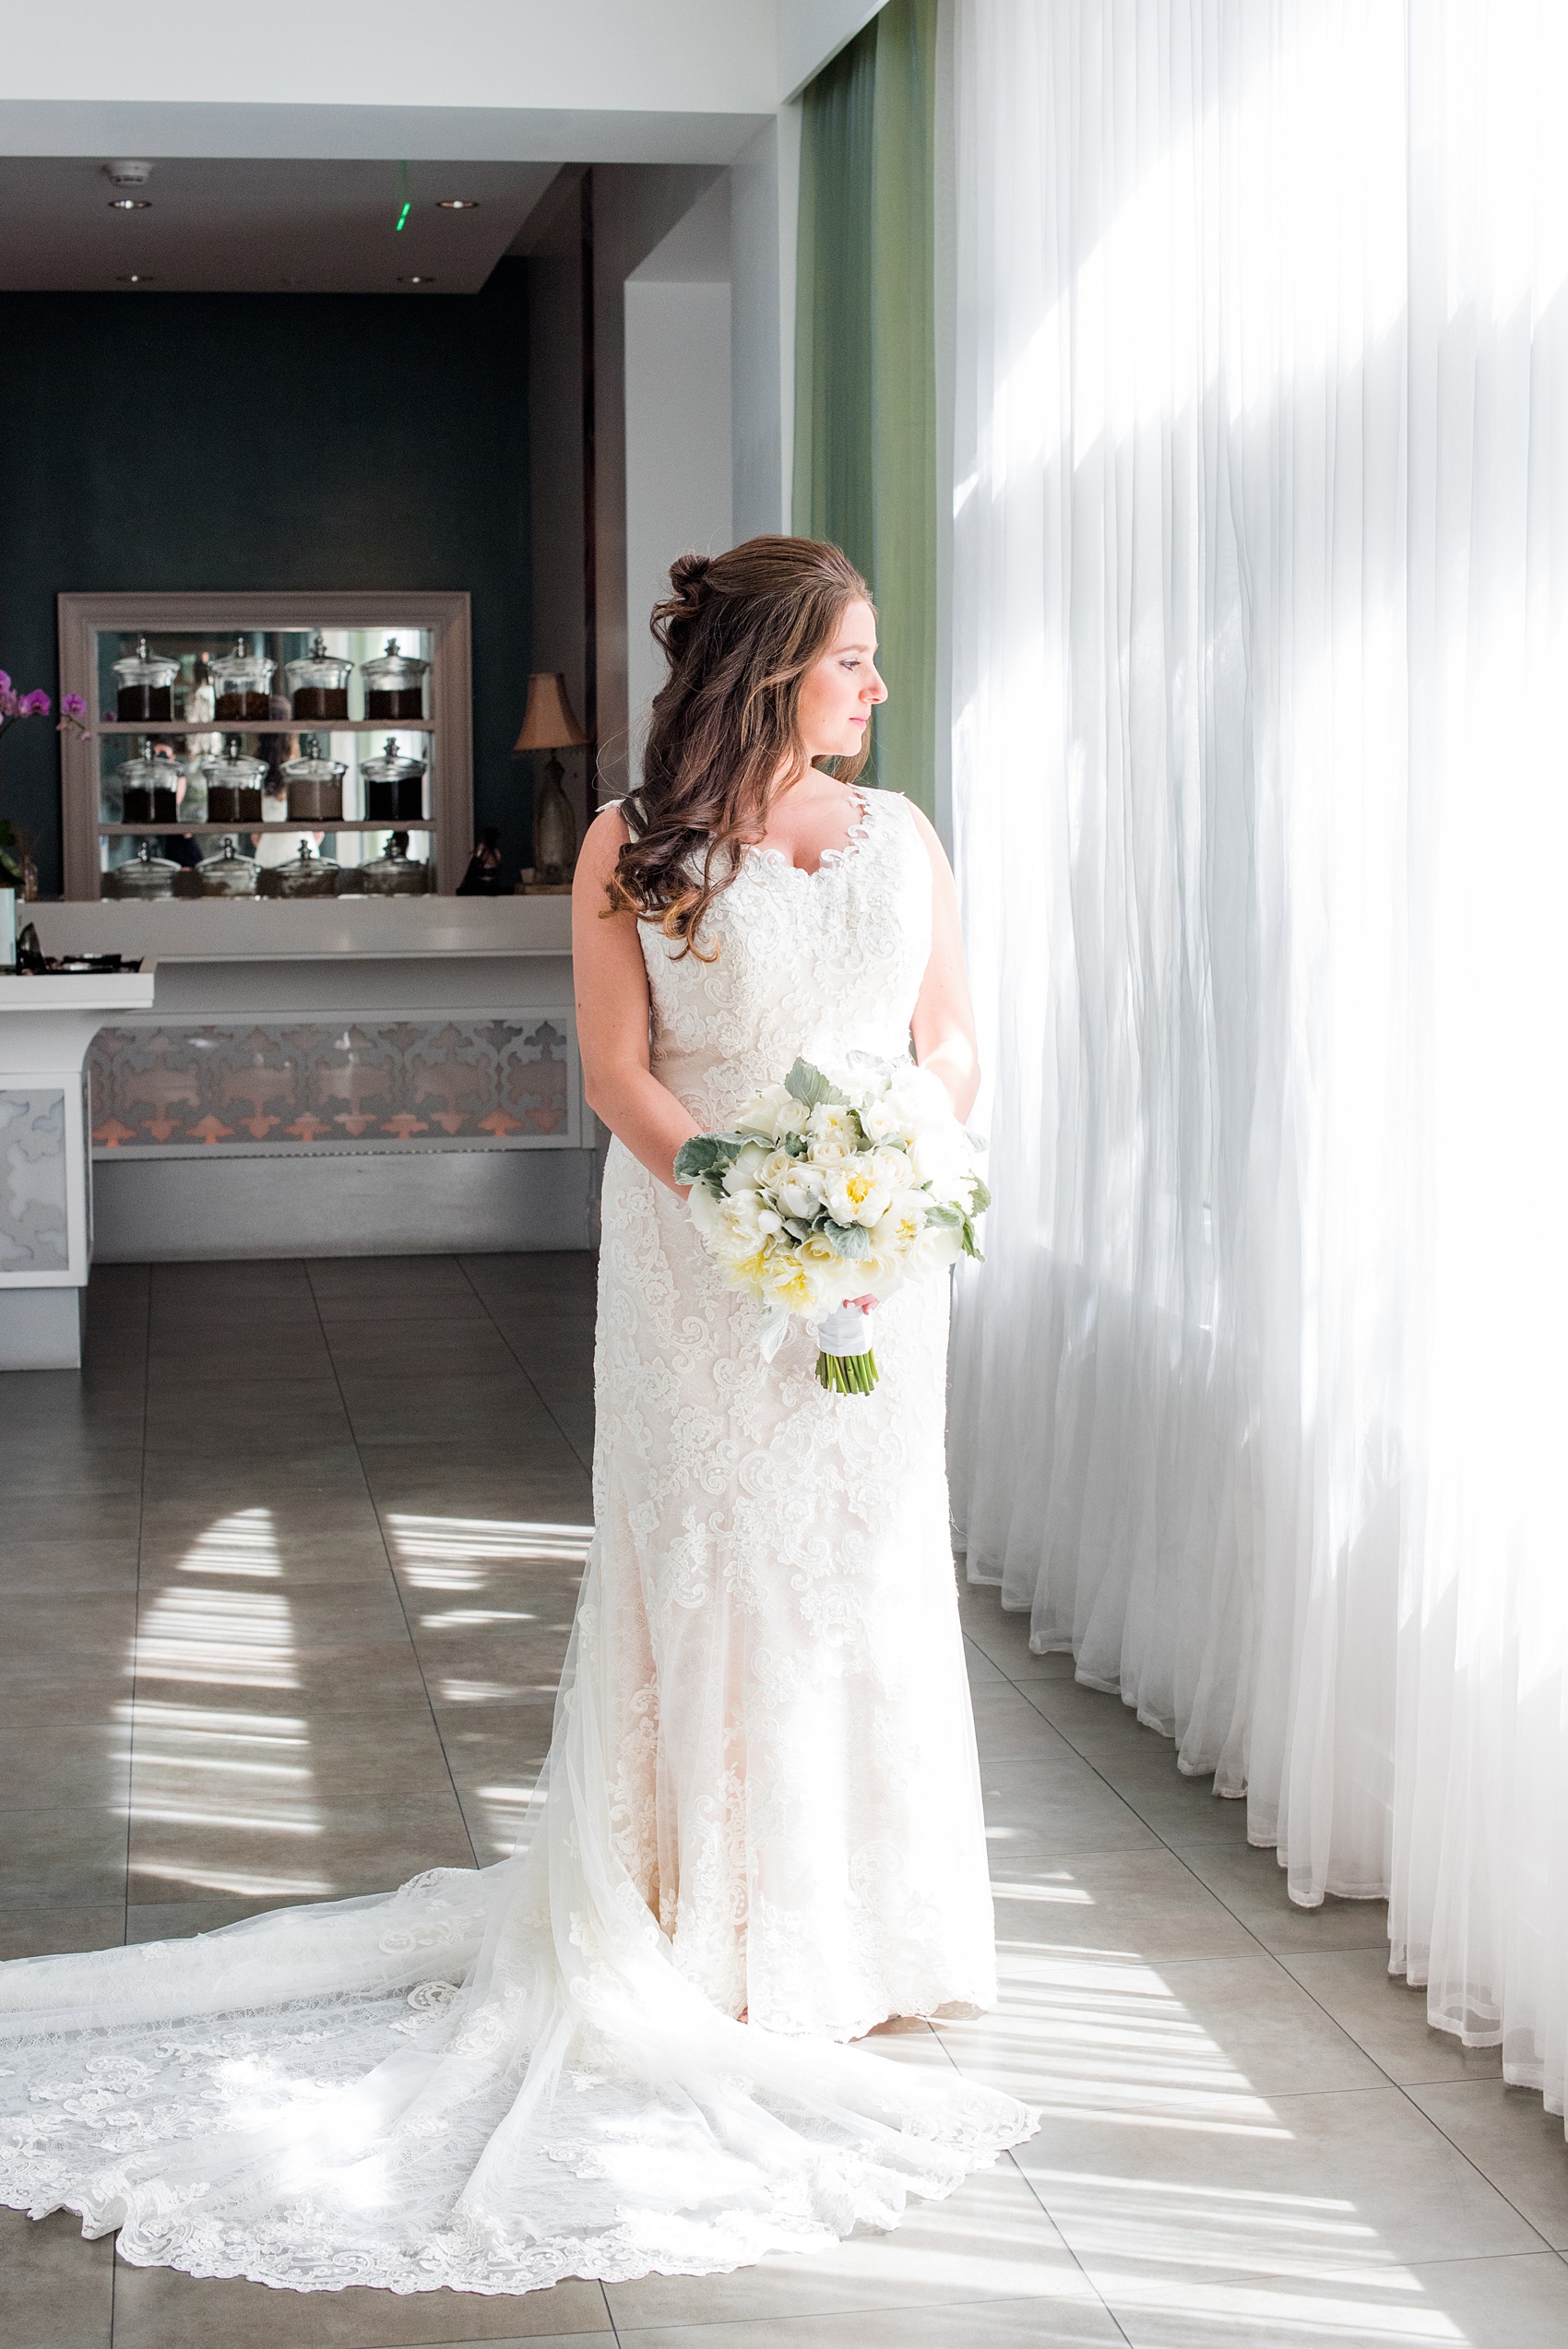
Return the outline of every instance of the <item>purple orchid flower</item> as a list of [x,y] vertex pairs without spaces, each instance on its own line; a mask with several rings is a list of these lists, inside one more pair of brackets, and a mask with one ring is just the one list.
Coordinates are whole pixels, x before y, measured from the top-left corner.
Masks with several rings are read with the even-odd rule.
[[85,718],[87,705],[84,697],[78,694],[67,694],[62,698],[62,714],[66,718],[80,720]]
[[36,690],[21,697],[18,706],[18,715],[24,717],[41,717],[49,715],[52,707],[51,696],[40,690]]

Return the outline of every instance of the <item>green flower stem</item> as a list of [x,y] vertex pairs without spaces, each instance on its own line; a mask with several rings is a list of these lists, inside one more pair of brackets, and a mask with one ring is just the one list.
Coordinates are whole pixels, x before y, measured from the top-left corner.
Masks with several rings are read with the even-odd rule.
[[846,1357],[819,1352],[816,1364],[816,1379],[828,1391],[839,1394],[870,1394],[878,1382],[878,1372],[873,1351]]

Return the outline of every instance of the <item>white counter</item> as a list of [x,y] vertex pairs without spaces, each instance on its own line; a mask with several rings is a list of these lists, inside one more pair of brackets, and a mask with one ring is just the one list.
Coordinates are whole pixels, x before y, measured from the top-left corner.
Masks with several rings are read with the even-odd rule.
[[564,896],[498,897],[348,898],[298,902],[266,900],[51,903],[28,906],[18,918],[33,919],[47,954],[117,952],[127,956],[155,956],[160,961],[242,961],[350,956],[558,955],[571,952],[571,900]]
[[96,1251],[101,1260],[581,1248],[595,1241],[599,1132],[582,1099],[573,1008],[568,897],[52,904],[29,908],[46,952],[111,952],[158,957],[157,1008],[108,1016],[90,1051]]

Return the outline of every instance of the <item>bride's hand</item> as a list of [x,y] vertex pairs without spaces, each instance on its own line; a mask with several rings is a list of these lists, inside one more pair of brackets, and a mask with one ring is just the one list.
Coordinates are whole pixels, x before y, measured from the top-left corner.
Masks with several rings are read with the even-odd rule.
[[857,1307],[864,1312],[869,1313],[877,1304],[879,1300],[873,1295],[868,1294],[845,1300],[847,1307]]

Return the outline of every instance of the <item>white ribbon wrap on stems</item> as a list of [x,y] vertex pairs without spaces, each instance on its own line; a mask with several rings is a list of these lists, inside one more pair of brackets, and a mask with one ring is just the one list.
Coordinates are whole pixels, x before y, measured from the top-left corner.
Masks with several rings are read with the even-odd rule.
[[859,1306],[846,1305],[830,1312],[815,1324],[814,1332],[821,1353],[840,1358],[870,1353],[873,1346],[870,1313]]

